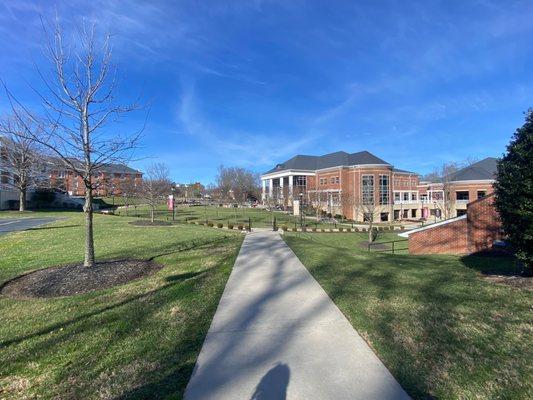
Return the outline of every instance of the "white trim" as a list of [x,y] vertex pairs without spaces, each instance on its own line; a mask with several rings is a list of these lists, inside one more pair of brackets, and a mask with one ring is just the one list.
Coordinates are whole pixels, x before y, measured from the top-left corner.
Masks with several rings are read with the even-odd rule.
[[282,177],[293,175],[298,175],[315,176],[315,172],[311,170],[294,170],[290,169],[292,170],[285,170],[278,172],[274,172],[261,175],[261,179],[276,179]]
[[472,183],[494,183],[495,181],[495,179],[487,179],[483,180],[469,180],[451,181],[447,183],[452,184],[458,184],[465,183],[469,184]]
[[425,226],[418,228],[413,229],[409,231],[398,234],[398,236],[404,237],[408,237],[410,234],[434,228],[443,225],[467,218],[467,214],[465,214],[458,217],[451,218],[446,220],[435,223]]

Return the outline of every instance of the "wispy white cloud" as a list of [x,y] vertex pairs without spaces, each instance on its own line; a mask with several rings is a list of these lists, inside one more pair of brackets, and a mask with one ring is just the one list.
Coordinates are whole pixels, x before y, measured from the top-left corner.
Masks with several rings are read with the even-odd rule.
[[181,100],[178,107],[177,118],[183,129],[184,133],[199,141],[217,155],[225,158],[227,163],[248,166],[268,166],[285,157],[292,156],[306,146],[314,142],[324,135],[323,133],[310,131],[304,132],[295,140],[294,133],[288,134],[284,132],[254,132],[228,128],[215,124],[203,115],[198,97],[193,83],[187,83],[184,87],[180,96]]

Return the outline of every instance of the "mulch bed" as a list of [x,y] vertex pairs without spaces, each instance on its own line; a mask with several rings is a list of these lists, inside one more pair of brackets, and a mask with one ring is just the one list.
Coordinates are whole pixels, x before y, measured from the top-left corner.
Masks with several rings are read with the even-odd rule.
[[81,264],[70,265],[55,267],[34,271],[9,281],[0,287],[0,294],[15,298],[46,298],[75,295],[89,292],[95,290],[107,288],[122,284],[150,275],[164,266],[147,260],[115,260],[99,262],[92,267],[85,267]]
[[131,225],[138,226],[165,226],[172,225],[171,222],[160,220],[154,220],[156,221],[152,222],[149,220],[137,220],[130,222]]

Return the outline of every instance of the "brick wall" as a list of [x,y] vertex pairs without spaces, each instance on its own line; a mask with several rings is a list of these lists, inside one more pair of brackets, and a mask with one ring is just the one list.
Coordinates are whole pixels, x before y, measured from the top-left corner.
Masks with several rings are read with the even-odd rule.
[[481,199],[475,201],[468,204],[466,218],[459,219],[433,227],[409,234],[409,254],[462,254],[490,250],[495,240],[499,240],[504,238],[498,213],[494,205],[494,195],[492,194]]
[[471,253],[491,249],[495,240],[500,240],[504,237],[500,220],[499,215],[494,205],[494,195],[490,195],[486,197],[468,204],[467,210],[468,230],[468,251]]
[[467,219],[463,218],[458,220],[421,231],[413,233],[409,235],[409,254],[463,254],[468,252],[467,239]]

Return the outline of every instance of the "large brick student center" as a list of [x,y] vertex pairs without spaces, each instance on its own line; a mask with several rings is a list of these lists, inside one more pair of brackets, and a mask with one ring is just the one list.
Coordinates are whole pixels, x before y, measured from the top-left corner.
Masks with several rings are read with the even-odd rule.
[[495,158],[487,158],[460,170],[446,177],[443,183],[422,182],[418,173],[396,168],[391,164],[366,151],[351,154],[341,151],[320,156],[298,155],[276,166],[261,176],[262,184],[262,199],[265,204],[275,204],[290,208],[295,201],[333,215],[340,215],[356,221],[362,221],[372,216],[374,220],[381,221],[429,219],[434,221],[465,215],[468,202],[482,198],[492,193],[497,161]]

